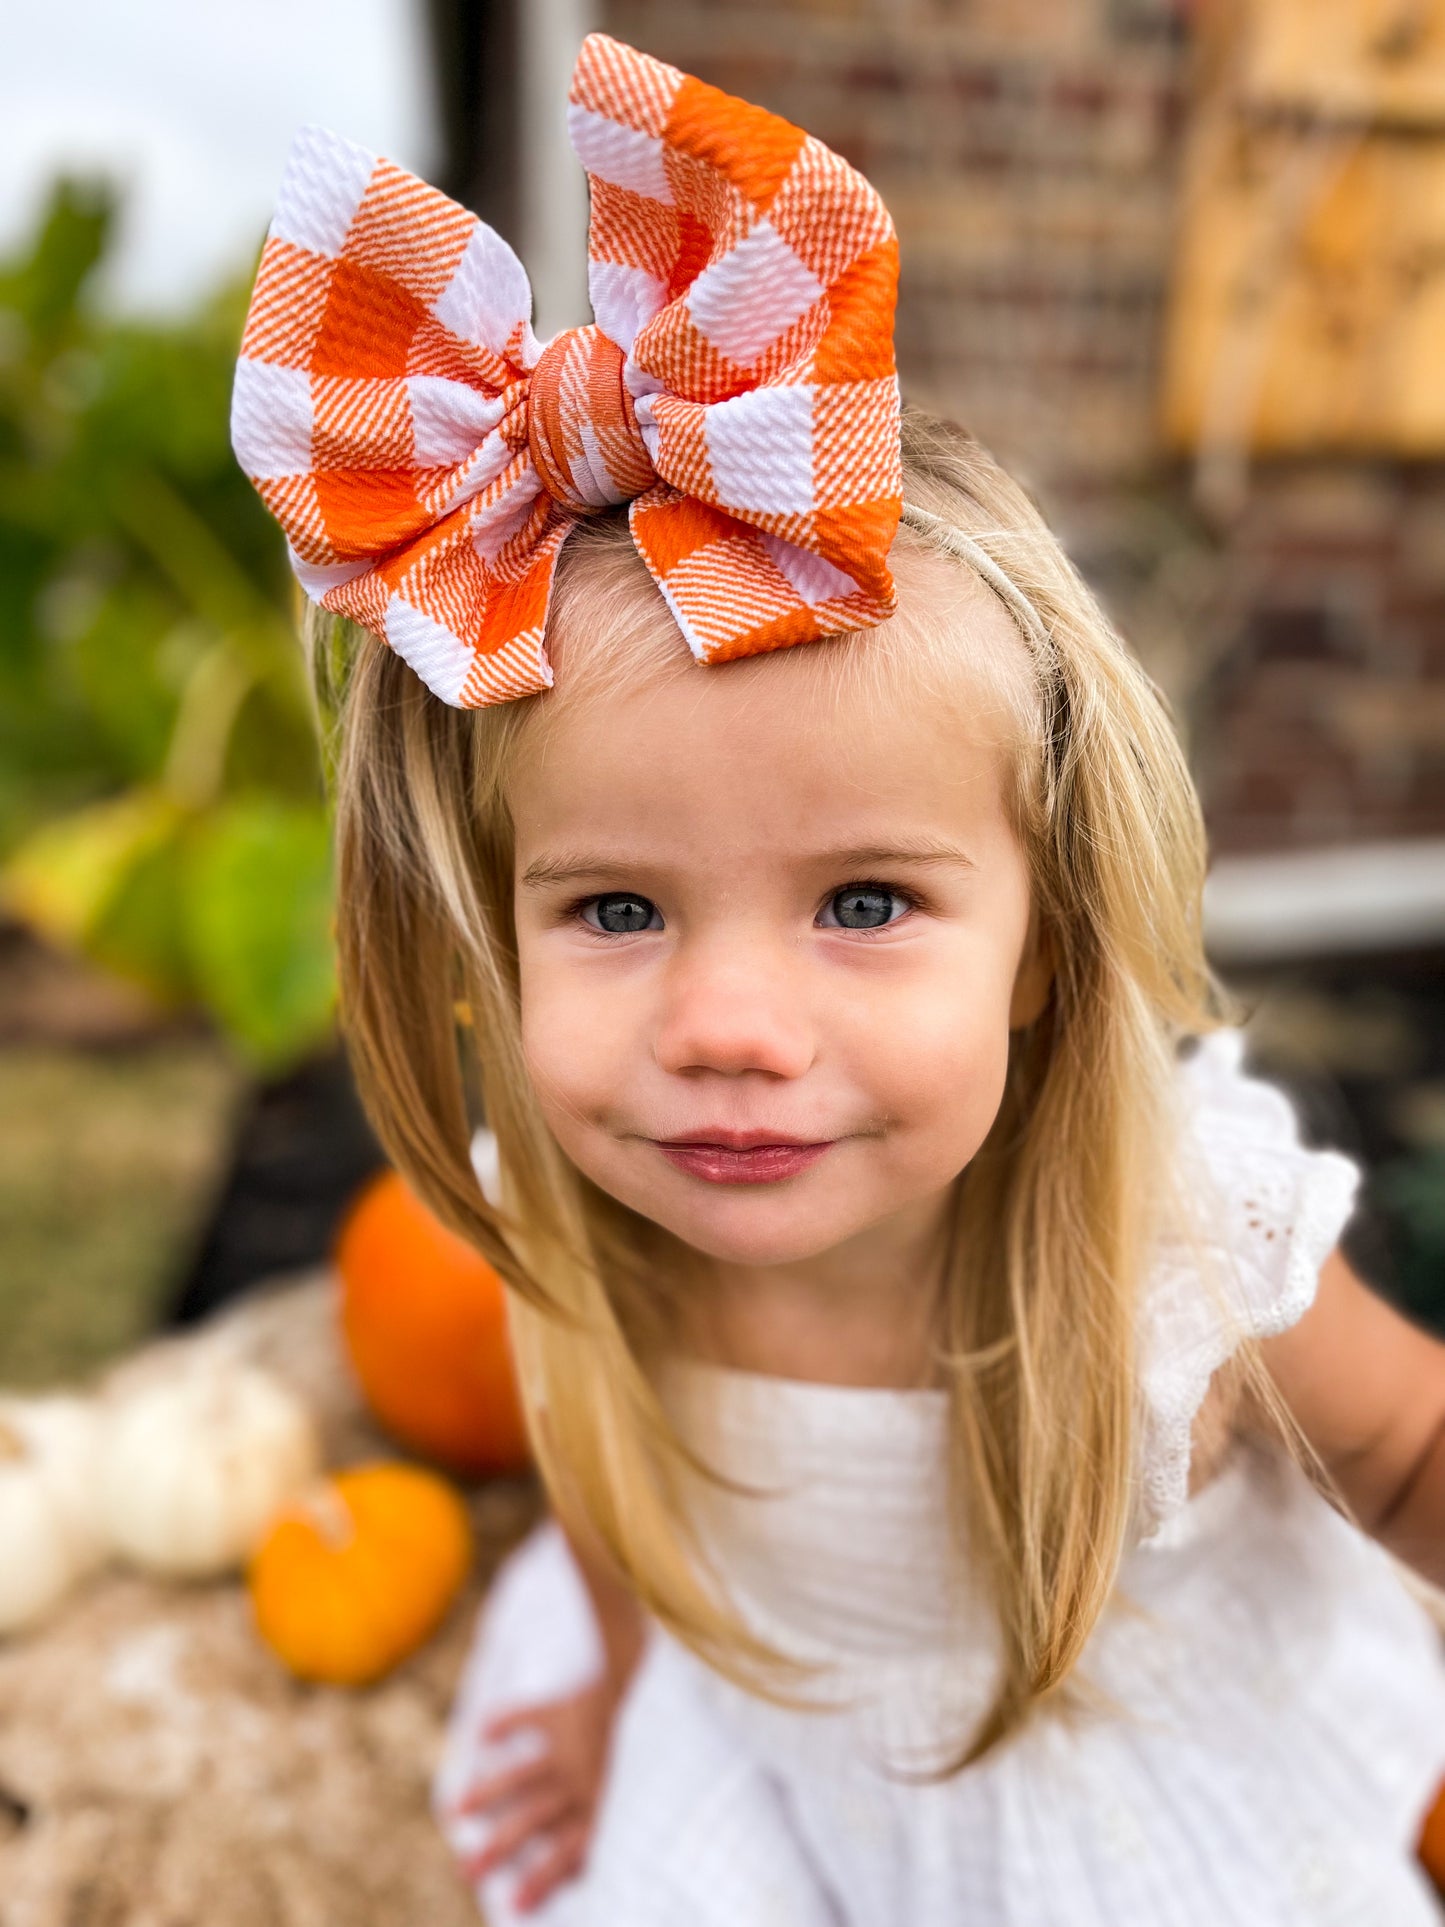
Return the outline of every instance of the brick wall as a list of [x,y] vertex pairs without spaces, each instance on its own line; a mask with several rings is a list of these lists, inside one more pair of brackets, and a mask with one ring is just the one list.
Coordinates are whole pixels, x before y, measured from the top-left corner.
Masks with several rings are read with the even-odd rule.
[[1367,839],[1445,834],[1445,472],[1438,467],[1359,464],[1293,466],[1257,475],[1247,510],[1221,551],[1218,585],[1210,615],[1218,656],[1195,705],[1198,768],[1218,846],[1253,850]]
[[862,168],[883,194],[899,228],[904,266],[898,344],[906,392],[922,404],[964,419],[1006,459],[1021,463],[1042,485],[1131,474],[1153,453],[1157,351],[1184,75],[1182,38],[1169,0],[1107,5],[1101,0],[979,0],[979,4],[920,4],[918,0],[721,0],[607,0],[601,12],[610,31],[803,124]]
[[1161,334],[1191,75],[1184,0],[602,0],[597,15],[608,31],[803,123],[869,173],[895,214],[905,260],[897,340],[906,395],[969,424],[1031,485],[1182,713],[1218,849],[1271,849],[1364,838],[1445,833],[1445,469],[1362,463],[1257,465],[1241,508],[1222,526],[1196,511],[1188,474],[1161,449],[1157,404]]

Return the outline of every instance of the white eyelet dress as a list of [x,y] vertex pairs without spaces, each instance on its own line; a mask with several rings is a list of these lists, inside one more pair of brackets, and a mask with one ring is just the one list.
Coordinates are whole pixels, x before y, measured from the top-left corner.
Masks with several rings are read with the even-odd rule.
[[[1343,1156],[1303,1149],[1288,1100],[1245,1072],[1239,1033],[1209,1037],[1179,1068],[1188,1124],[1183,1152],[1224,1267],[1224,1290],[1204,1285],[1197,1250],[1161,1249],[1142,1304],[1143,1410],[1136,1539],[1078,1671],[1087,1698],[1079,1710],[1040,1717],[982,1761],[940,1782],[915,1777],[957,1748],[988,1701],[997,1647],[988,1612],[944,1529],[943,1393],[825,1387],[678,1362],[666,1390],[679,1424],[716,1466],[762,1493],[708,1493],[700,1521],[744,1616],[776,1645],[819,1668],[809,1689],[828,1710],[780,1709],[727,1683],[656,1630],[620,1717],[588,1869],[528,1919],[563,1927],[1420,1927],[1445,1919],[1412,1855],[1420,1822],[1445,1774],[1445,1669],[1436,1628],[1383,1551],[1341,1520],[1280,1451],[1237,1443],[1214,1481],[1188,1497],[1191,1426],[1212,1376],[1245,1334],[1272,1335],[1301,1317],[1352,1206],[1359,1173]],[[559,1533],[544,1525],[505,1566],[481,1615],[434,1786],[437,1813],[460,1854],[484,1842],[491,1822],[447,1814],[459,1792],[528,1744],[481,1745],[478,1729],[496,1711],[573,1689],[596,1671],[598,1651],[583,1589]],[[515,1866],[483,1882],[478,1897],[490,1927],[512,1927]]]

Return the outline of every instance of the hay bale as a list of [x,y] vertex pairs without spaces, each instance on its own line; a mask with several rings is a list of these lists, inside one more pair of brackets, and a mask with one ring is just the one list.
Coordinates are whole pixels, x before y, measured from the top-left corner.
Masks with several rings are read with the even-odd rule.
[[[290,1678],[256,1636],[239,1582],[170,1587],[115,1570],[99,1575],[44,1628],[0,1646],[0,1922],[5,1927],[375,1927],[425,1920],[429,1927],[475,1927],[479,1916],[430,1815],[427,1790],[484,1578],[537,1515],[536,1491],[523,1481],[483,1484],[468,1494],[481,1548],[477,1572],[438,1637],[387,1680],[361,1693],[304,1685]],[[332,1280],[320,1274],[264,1292],[190,1335],[149,1345],[107,1375],[112,1384],[168,1369],[178,1348],[220,1342],[290,1382],[318,1414],[331,1466],[396,1450],[369,1423],[336,1342]]]

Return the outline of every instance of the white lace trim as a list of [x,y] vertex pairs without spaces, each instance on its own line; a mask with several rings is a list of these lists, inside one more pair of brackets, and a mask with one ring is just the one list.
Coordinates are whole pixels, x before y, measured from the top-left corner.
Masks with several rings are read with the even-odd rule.
[[1193,1426],[1214,1374],[1246,1339],[1271,1337],[1297,1323],[1313,1302],[1321,1268],[1353,1211],[1361,1171],[1347,1156],[1303,1147],[1293,1106],[1278,1088],[1245,1072],[1243,1033],[1230,1029],[1206,1037],[1179,1072],[1184,1106],[1180,1174],[1198,1198],[1199,1243],[1171,1242],[1161,1247],[1141,1311],[1141,1386],[1143,1397],[1138,1533],[1152,1539],[1187,1503]]

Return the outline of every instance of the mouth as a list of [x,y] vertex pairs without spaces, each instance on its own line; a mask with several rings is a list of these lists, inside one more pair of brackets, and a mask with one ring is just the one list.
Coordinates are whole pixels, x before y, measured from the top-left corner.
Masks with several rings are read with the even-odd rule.
[[766,1132],[708,1131],[695,1137],[653,1141],[664,1157],[676,1168],[707,1183],[727,1185],[766,1184],[794,1177],[818,1162],[836,1141],[791,1139]]

